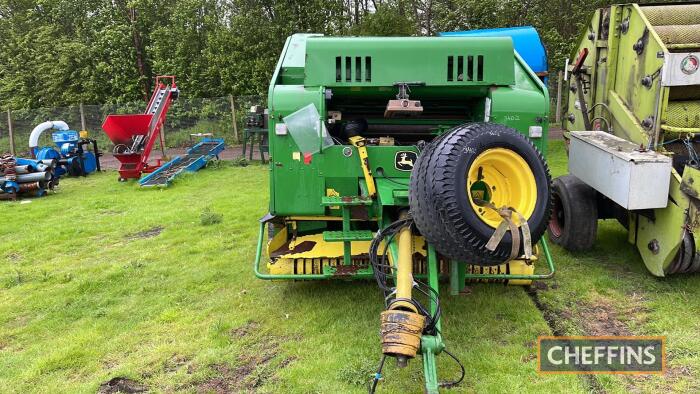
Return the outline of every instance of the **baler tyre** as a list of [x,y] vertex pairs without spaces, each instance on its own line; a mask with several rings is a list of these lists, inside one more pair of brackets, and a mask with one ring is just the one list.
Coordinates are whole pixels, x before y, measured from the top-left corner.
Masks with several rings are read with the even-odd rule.
[[428,242],[435,246],[438,252],[451,259],[484,266],[499,265],[509,258],[511,252],[512,238],[508,231],[494,251],[487,250],[485,246],[502,220],[496,212],[480,204],[479,200],[486,200],[498,207],[506,206],[513,207],[527,218],[533,244],[537,242],[545,232],[551,209],[550,185],[551,179],[547,166],[541,154],[531,142],[515,130],[502,125],[487,123],[472,123],[458,126],[432,141],[419,156],[411,175],[409,202],[415,225]]
[[591,249],[595,242],[597,234],[598,211],[597,206],[596,191],[573,175],[567,175],[556,178],[553,182],[552,189],[553,210],[548,229],[549,238],[554,243],[570,251],[583,251]]

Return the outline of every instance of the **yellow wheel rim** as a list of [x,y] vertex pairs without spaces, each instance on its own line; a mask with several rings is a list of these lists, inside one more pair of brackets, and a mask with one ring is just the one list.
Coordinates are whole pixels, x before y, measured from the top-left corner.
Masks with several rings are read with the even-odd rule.
[[[499,208],[505,206],[511,207],[528,219],[532,214],[535,208],[537,200],[537,188],[535,178],[529,166],[520,155],[511,150],[503,148],[493,148],[482,152],[474,161],[467,174],[467,192],[472,207],[479,217],[488,225],[496,229],[503,219],[493,210],[476,202],[481,200],[489,202]],[[517,217],[512,220],[518,221]]]

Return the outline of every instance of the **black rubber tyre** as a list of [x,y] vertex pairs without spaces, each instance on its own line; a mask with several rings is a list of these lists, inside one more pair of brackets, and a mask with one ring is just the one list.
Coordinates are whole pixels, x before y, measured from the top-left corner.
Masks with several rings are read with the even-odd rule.
[[693,272],[696,264],[695,253],[695,242],[692,233],[684,232],[680,247],[674,259],[665,270],[665,275],[680,274],[685,274]]
[[570,251],[582,251],[590,249],[595,242],[597,234],[598,211],[595,190],[590,187],[573,175],[567,175],[556,178],[553,182],[552,189],[553,210],[548,228],[549,237],[552,242]]
[[482,266],[498,265],[507,260],[511,252],[512,238],[508,231],[493,253],[484,247],[496,230],[481,219],[471,204],[467,189],[467,175],[477,157],[487,149],[502,148],[512,151],[523,159],[534,177],[536,188],[536,201],[533,212],[528,219],[533,244],[537,242],[545,232],[551,210],[551,179],[548,168],[541,154],[529,140],[513,129],[501,125],[488,123],[475,123],[458,126],[438,137],[425,147],[419,156],[411,175],[409,200],[411,211],[416,227],[429,243],[433,244],[439,253],[452,259]]
[[81,164],[79,160],[77,159],[71,161],[71,165],[68,169],[68,173],[72,176],[79,176],[83,174],[83,172]]

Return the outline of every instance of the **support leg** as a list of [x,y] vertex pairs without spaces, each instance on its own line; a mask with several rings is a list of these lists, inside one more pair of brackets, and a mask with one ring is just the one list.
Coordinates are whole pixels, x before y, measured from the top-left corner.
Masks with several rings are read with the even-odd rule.
[[[437,374],[436,357],[445,347],[440,334],[441,328],[441,319],[438,318],[436,326],[437,330],[437,335],[424,335],[421,339],[421,350],[423,365],[425,384],[425,392],[431,394],[438,393],[439,383]],[[428,285],[433,289],[436,296],[439,294],[439,282],[438,263],[436,251],[432,245],[428,245]],[[436,301],[431,299],[430,306],[430,311],[433,315],[436,313],[438,305]]]
[[[348,233],[351,229],[351,216],[350,207],[346,206],[342,206],[343,228],[343,232]],[[344,241],[344,254],[343,265],[351,265],[351,241]]]
[[466,264],[460,262],[454,261],[450,261],[450,294],[454,296],[458,295],[466,286],[465,279]]
[[425,388],[424,392],[428,394],[437,394],[439,391],[439,384],[437,375],[436,358],[435,352],[434,354],[432,350],[424,350],[422,354],[425,384]]

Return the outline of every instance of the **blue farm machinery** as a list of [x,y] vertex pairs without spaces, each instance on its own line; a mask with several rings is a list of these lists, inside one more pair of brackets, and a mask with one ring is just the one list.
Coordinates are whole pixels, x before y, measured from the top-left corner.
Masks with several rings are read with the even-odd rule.
[[[81,131],[71,130],[64,121],[46,121],[36,126],[30,134],[29,145],[31,155],[38,160],[56,160],[58,164],[55,171],[57,177],[67,174],[73,176],[84,176],[100,170],[99,158],[101,154],[97,145],[97,141],[88,137],[87,131]],[[38,147],[41,134],[49,130],[53,130],[52,137],[55,146]]]
[[[98,149],[96,140],[88,138],[86,131],[71,130],[64,121],[46,121],[36,126],[30,134],[29,143],[31,158],[19,158],[9,155],[0,156],[0,199],[16,199],[19,195],[40,197],[58,185],[60,177],[65,175],[76,176],[83,176],[100,170],[99,158],[101,154]],[[41,134],[52,129],[52,140],[55,146],[47,146],[39,147],[39,141]]]
[[56,172],[58,161],[54,159],[39,160],[22,158],[16,158],[11,155],[0,156],[0,199],[5,200],[15,200],[21,195],[33,197],[43,196],[49,190],[53,189],[58,183],[58,176]]
[[189,172],[195,172],[204,167],[214,158],[218,159],[218,155],[225,149],[225,144],[223,139],[215,138],[204,138],[188,150],[185,155],[175,157],[175,158],[159,167],[158,169],[142,178],[138,181],[141,187],[167,187],[175,178],[181,174]]

